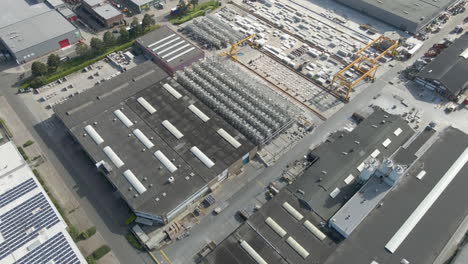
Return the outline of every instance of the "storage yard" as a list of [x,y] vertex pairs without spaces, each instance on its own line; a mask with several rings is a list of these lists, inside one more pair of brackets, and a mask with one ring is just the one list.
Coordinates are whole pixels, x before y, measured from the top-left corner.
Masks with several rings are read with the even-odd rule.
[[[297,8],[277,0],[274,5],[258,3],[249,3],[250,9],[243,5],[232,3],[215,14],[196,19],[183,27],[182,32],[205,48],[217,50],[232,45],[226,53],[245,67],[246,72],[254,73],[268,83],[268,86],[303,110],[314,116],[316,120],[325,120],[342,107],[349,97],[353,97],[364,89],[366,85],[364,81],[372,80],[377,75],[376,70],[380,65],[384,72],[387,68],[388,53],[376,48],[377,44],[367,45],[381,36],[379,32],[363,32],[356,23],[352,25],[342,25],[354,23],[346,20],[341,20],[331,16],[321,17],[312,12],[297,12]],[[351,68],[344,73],[346,82],[354,84],[349,89],[337,82],[332,84],[335,75],[362,55],[369,59],[361,63],[365,68]],[[212,33],[213,29],[219,29],[217,34]],[[249,45],[242,45],[248,41]],[[229,38],[224,36],[231,34]],[[376,57],[380,58],[378,63]],[[213,56],[217,56],[215,51]]]

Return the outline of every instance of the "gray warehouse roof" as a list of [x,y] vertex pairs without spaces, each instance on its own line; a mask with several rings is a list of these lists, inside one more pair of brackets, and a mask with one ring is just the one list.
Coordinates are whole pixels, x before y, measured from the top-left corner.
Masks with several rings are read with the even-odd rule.
[[155,0],[130,0],[130,1],[139,6],[146,4]]
[[[96,163],[104,161],[111,166],[113,171],[108,178],[119,190],[132,208],[136,211],[159,215],[167,214],[216,177],[226,171],[228,167],[255,148],[248,140],[164,73],[151,62],[146,62],[86,92],[64,104],[55,107],[56,113],[90,156]],[[146,191],[140,192],[123,174],[127,169],[133,173]],[[241,144],[237,149],[216,132],[221,127]],[[191,104],[210,118],[205,122],[188,108]],[[197,147],[214,165],[207,165],[206,160],[196,155],[192,147]],[[103,151],[108,145],[122,162],[110,157]],[[89,131],[89,126],[94,129],[103,142],[98,144]],[[164,88],[168,83],[174,90]]]
[[164,26],[147,34],[137,39],[137,42],[147,50],[157,57],[166,64],[173,68],[189,61],[193,58],[202,55],[203,51],[194,45],[182,36],[172,30],[168,26]]
[[118,16],[122,14],[119,10],[110,4],[105,4],[94,8],[93,10],[100,16],[104,19],[109,19]]
[[90,6],[93,7],[102,3],[106,1],[104,0],[83,0],[83,2],[84,2]]
[[[412,263],[433,263],[468,213],[468,204],[460,201],[466,201],[466,187],[468,183],[468,164],[465,163],[453,180],[442,193],[404,240],[401,245],[393,254],[386,250],[385,246],[397,231],[434,188],[449,169],[468,147],[468,136],[463,131],[450,127],[440,133],[436,142],[428,142],[433,145],[424,153],[404,177],[403,181],[386,196],[383,205],[368,216],[349,238],[342,242],[339,250],[335,251],[325,263],[329,264],[344,263],[365,263],[369,264],[374,261],[379,264],[398,263],[405,259]],[[416,177],[423,169],[427,174],[420,180]]]
[[29,18],[49,11],[50,9],[45,3],[31,4],[24,0],[2,0],[1,4],[2,8],[0,12],[0,29],[15,23]]
[[[416,0],[394,0],[390,1],[386,0],[335,0],[365,13],[378,19],[398,27],[407,26],[410,31],[414,30],[408,27],[412,25],[406,25],[408,20],[415,25],[425,25],[434,18],[447,7],[458,0],[440,0],[436,1]],[[379,13],[378,10],[384,11]]]
[[440,53],[432,62],[422,69],[422,71],[416,76],[425,79],[436,80],[440,82],[451,91],[452,94],[457,95],[468,85],[468,75],[466,74],[468,71],[468,33],[466,33],[456,40],[447,48]]
[[[393,153],[415,133],[402,118],[398,116],[392,115],[381,110],[377,110],[359,124],[353,131],[348,134],[344,132],[338,132],[331,136],[329,140],[311,152],[320,159],[308,168],[301,177],[288,187],[292,193],[293,193],[326,221],[330,219],[357,190],[359,186],[355,180],[360,174],[359,168],[367,158],[378,151],[378,155],[374,157],[381,161],[384,157],[388,157]],[[386,147],[381,144],[388,139],[392,142]],[[400,128],[401,132],[396,137],[395,132]]]
[[0,37],[13,52],[17,52],[46,41],[73,31],[79,34],[79,31],[66,19],[53,9],[52,11],[46,12],[30,18],[0,29]]
[[[293,183],[291,188],[287,187],[283,189],[274,197],[266,203],[238,229],[216,247],[214,251],[206,257],[205,262],[211,264],[226,263],[231,264],[256,263],[246,250],[241,247],[239,241],[244,240],[268,263],[292,263],[297,264],[324,263],[337,248],[342,237],[325,225],[322,216],[314,210],[310,210],[297,196],[299,188],[307,193],[312,192],[319,192],[316,187],[308,188],[311,184],[311,171],[317,170],[316,164],[327,158],[331,159],[329,163],[333,161],[329,156],[320,156],[319,160]],[[400,117],[391,115],[378,109],[359,125],[350,133],[338,138],[332,137],[332,142],[325,142],[312,152],[317,155],[327,152],[335,153],[336,163],[333,163],[335,167],[348,167],[355,169],[356,164],[352,162],[343,162],[338,157],[343,154],[339,146],[343,146],[348,149],[346,141],[355,144],[355,140],[360,140],[364,150],[356,149],[354,156],[368,157],[364,153],[372,147],[371,153],[380,141],[387,138],[388,134],[394,135],[396,128],[400,127],[402,131],[396,133],[401,139],[392,138],[392,142],[388,147],[388,151],[377,147],[382,153],[376,157],[381,158],[393,152],[414,133]],[[306,251],[298,250],[288,242],[290,236]],[[318,203],[322,202],[324,198],[318,197]],[[338,178],[343,181],[338,169]],[[381,120],[386,120],[386,124],[381,124]],[[325,209],[319,212],[329,213]],[[376,129],[373,124],[380,124]],[[355,263],[367,263],[365,262],[351,262]],[[317,183],[317,178],[312,179]],[[326,180],[321,182],[326,185]],[[335,178],[331,175],[327,174],[331,178]],[[322,203],[322,207],[328,206]],[[346,262],[335,262],[341,264]]]

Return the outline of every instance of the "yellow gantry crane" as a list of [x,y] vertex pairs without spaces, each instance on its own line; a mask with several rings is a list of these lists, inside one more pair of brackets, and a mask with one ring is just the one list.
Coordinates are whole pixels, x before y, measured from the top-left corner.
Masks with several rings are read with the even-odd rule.
[[[219,54],[221,56],[227,56],[232,59],[237,61],[238,50],[238,46],[245,42],[250,40],[256,37],[256,34],[253,34],[231,45],[230,49],[224,52]],[[251,45],[255,47],[256,46],[252,43],[250,43]]]
[[[376,71],[380,65],[378,62],[378,60],[387,54],[393,57],[399,44],[399,40],[393,40],[383,35],[378,38],[374,40],[369,43],[364,47],[354,54],[359,57],[334,75],[331,82],[330,87],[334,88],[338,88],[336,84],[341,85],[341,87],[345,87],[347,89],[345,97],[346,101],[349,99],[352,88],[361,81],[367,78],[371,80],[371,81],[375,80]],[[350,69],[354,69],[363,74],[355,80],[349,80],[344,74]],[[363,52],[372,47],[376,49],[381,52],[379,55],[371,59],[364,55],[362,55]]]

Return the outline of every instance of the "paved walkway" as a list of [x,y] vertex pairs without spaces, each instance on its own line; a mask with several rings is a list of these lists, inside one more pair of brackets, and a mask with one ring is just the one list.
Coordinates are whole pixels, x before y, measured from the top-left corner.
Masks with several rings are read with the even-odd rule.
[[[30,166],[39,170],[45,182],[53,196],[59,201],[61,206],[71,223],[80,231],[82,231],[93,226],[93,224],[89,219],[60,176],[44,154],[39,145],[36,143],[24,149],[31,160],[35,156],[42,156],[44,161],[41,165],[36,162],[30,162]],[[18,146],[22,146],[28,140],[35,140],[13,110],[4,97],[0,97],[0,116],[5,122],[11,131],[13,135],[12,141]],[[106,243],[99,232],[86,241],[81,241],[77,244],[84,256],[88,256],[93,251]],[[98,262],[100,263],[120,263],[111,251],[107,256]]]

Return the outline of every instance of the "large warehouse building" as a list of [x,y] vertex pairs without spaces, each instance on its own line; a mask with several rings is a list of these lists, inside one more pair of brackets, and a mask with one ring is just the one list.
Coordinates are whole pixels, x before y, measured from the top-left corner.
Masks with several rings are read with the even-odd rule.
[[[427,128],[416,134],[403,119],[378,110],[366,119],[351,132],[338,132],[310,153],[311,165],[294,183],[286,187],[265,204],[242,225],[216,247],[201,263],[208,264],[279,263],[321,263],[330,264],[353,263],[383,264],[400,263],[438,263],[440,252],[450,252],[454,244],[448,242],[454,233],[464,233],[462,223],[468,213],[468,204],[458,202],[466,197],[468,163],[468,137],[464,132],[452,127],[447,128],[440,132]],[[390,159],[394,162],[401,162],[404,171],[394,178],[394,171],[384,172],[384,165],[370,175],[363,164],[369,156],[386,165]],[[396,187],[390,187],[392,178],[397,180]]]
[[15,264],[38,263],[50,264],[55,263],[86,264],[87,263],[68,233],[66,224],[27,164],[11,141],[0,146],[0,264]]
[[273,199],[269,201],[243,225],[225,240],[206,258],[205,263],[215,264],[219,263],[228,264],[259,263],[293,263],[297,264],[318,263],[323,263],[337,247],[337,243],[342,240],[341,236],[326,224],[359,189],[362,183],[359,179],[360,171],[363,163],[370,156],[380,161],[391,155],[415,133],[400,117],[378,110],[359,124],[351,133],[341,132],[334,134],[324,143],[311,152],[308,157],[313,157],[312,165],[292,184],[284,188]]
[[422,85],[427,89],[434,90],[451,100],[456,100],[458,96],[464,92],[468,87],[468,33],[466,33],[459,38],[440,54],[429,64],[423,68],[421,72],[416,77],[416,82]]
[[150,58],[167,72],[172,75],[177,71],[182,69],[203,58],[204,58],[204,52],[200,49],[191,43],[182,36],[178,34],[166,26],[164,26],[147,34],[137,39],[136,43],[142,50],[147,57]]
[[17,63],[24,63],[75,43],[81,39],[80,31],[71,23],[55,10],[52,10],[44,3],[30,5],[26,0],[3,0],[0,18],[0,34],[1,46],[13,56]]
[[94,163],[120,193],[137,216],[159,223],[167,223],[182,213],[193,203],[218,186],[223,180],[242,171],[244,166],[256,154],[257,148],[249,140],[177,83],[153,63],[148,61],[56,107],[55,112]]
[[414,0],[395,0],[391,1],[385,0],[335,0],[354,9],[405,31],[416,33],[438,16],[443,11],[450,6],[459,1],[460,0],[440,0],[436,1]]

